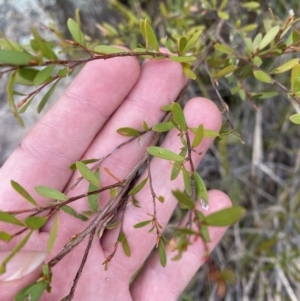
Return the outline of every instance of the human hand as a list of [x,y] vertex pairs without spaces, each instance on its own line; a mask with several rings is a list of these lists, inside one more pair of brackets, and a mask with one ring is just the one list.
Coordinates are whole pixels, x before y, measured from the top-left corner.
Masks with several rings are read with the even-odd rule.
[[[30,132],[0,170],[0,211],[9,211],[33,208],[10,187],[11,179],[21,184],[34,196],[42,207],[48,200],[37,195],[32,187],[39,185],[47,185],[61,191],[71,187],[79,176],[77,172],[73,172],[68,168],[72,163],[85,158],[101,158],[127,139],[116,132],[118,128],[128,126],[139,129],[144,120],[151,126],[159,122],[163,115],[160,106],[173,102],[187,81],[179,65],[169,60],[149,60],[141,67],[134,57],[127,57],[92,62],[86,65],[70,86],[65,94]],[[154,211],[148,182],[144,189],[139,193],[140,209],[130,205],[126,207],[123,226],[131,251],[131,258],[127,257],[119,247],[106,272],[102,264],[111,252],[118,235],[117,229],[104,232],[101,240],[94,239],[85,265],[75,292],[74,300],[176,300],[187,284],[207,258],[206,248],[201,239],[197,239],[187,250],[179,261],[172,261],[173,253],[167,250],[168,263],[165,268],[161,267],[156,253],[150,253],[156,242],[156,236],[152,233],[148,234],[148,228],[134,229],[133,225],[150,217],[146,214]],[[157,202],[157,219],[161,225],[166,226],[177,203],[171,192],[175,189],[183,189],[183,182],[180,176],[174,182],[169,180],[172,166],[167,160],[152,159],[151,168],[155,191],[166,198],[164,204]],[[153,133],[147,133],[141,139],[140,146],[134,141],[119,150],[108,158],[102,165],[100,170],[102,186],[108,186],[116,181],[101,170],[105,167],[120,179],[124,178],[140,159],[151,140]],[[84,253],[88,238],[80,244],[65,257],[52,270],[53,274],[51,295],[45,292],[41,300],[60,300],[68,294]],[[188,125],[192,127],[203,123],[205,128],[219,131],[221,124],[221,118],[218,108],[210,101],[203,98],[196,98],[189,101],[185,108],[185,114]],[[73,235],[82,232],[88,224],[60,211],[58,236],[53,251],[47,256],[46,261],[50,260],[60,251]],[[13,270],[24,266],[27,250],[45,252],[52,221],[50,221],[39,231],[35,231],[26,245],[10,263]],[[39,277],[41,270],[40,266],[29,273],[25,270],[18,275],[22,278],[0,283],[0,300],[11,300],[19,290]],[[213,190],[209,192],[210,207],[206,214],[231,206],[231,202],[223,192]],[[172,130],[163,142],[163,146],[177,153],[181,146],[176,131]],[[213,249],[225,232],[226,228],[210,228],[211,243],[207,244],[209,251]],[[213,141],[206,137],[198,148],[202,155],[193,154],[194,163],[198,164]],[[87,183],[82,181],[68,193],[68,198],[87,192]],[[71,204],[78,213],[90,209],[83,198]],[[0,263],[13,245],[0,242]],[[103,192],[100,197],[100,210],[109,201],[109,192]],[[1,231],[14,232],[15,228],[7,224],[1,223]],[[143,268],[131,285],[130,279],[143,264]],[[24,214],[17,217],[23,219]],[[18,236],[24,237],[26,232]]]

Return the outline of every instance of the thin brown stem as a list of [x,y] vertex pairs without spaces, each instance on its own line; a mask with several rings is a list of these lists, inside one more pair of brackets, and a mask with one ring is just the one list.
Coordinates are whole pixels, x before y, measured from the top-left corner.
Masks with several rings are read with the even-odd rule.
[[89,252],[91,248],[95,232],[96,228],[94,228],[90,233],[88,243],[85,250],[84,255],[80,264],[79,268],[73,281],[73,284],[68,295],[64,299],[63,297],[62,301],[70,301],[73,299],[76,288],[81,275],[85,264],[88,257]]

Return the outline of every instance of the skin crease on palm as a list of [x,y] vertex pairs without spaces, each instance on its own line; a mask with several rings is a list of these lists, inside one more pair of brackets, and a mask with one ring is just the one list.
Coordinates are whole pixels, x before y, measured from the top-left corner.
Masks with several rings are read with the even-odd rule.
[[[10,186],[11,179],[18,182],[34,196],[41,206],[48,201],[34,192],[34,186],[47,185],[62,191],[73,184],[79,173],[72,174],[69,165],[84,158],[101,158],[119,144],[128,139],[116,133],[116,129],[126,126],[141,128],[144,119],[150,127],[159,122],[164,113],[160,109],[162,105],[173,102],[187,81],[182,72],[180,64],[166,60],[147,60],[141,68],[136,58],[127,57],[90,62],[84,67],[63,96],[29,133],[0,170],[0,210],[4,211],[31,208],[30,204],[21,198]],[[116,241],[118,233],[117,229],[106,231],[100,241],[95,237],[82,274],[76,289],[74,300],[94,301],[99,300],[176,300],[205,260],[205,248],[200,238],[187,249],[180,261],[171,261],[175,254],[167,250],[168,263],[165,268],[160,266],[157,252],[151,253],[156,240],[155,232],[148,234],[149,227],[137,229],[133,228],[134,224],[149,218],[154,209],[148,183],[137,196],[141,209],[129,205],[126,209],[123,228],[131,250],[131,257],[127,258],[120,246],[109,266],[108,271],[104,271],[103,261],[113,250],[112,244]],[[183,189],[183,182],[180,176],[170,183],[171,162],[154,158],[151,162],[151,170],[155,193],[165,196],[165,203],[157,203],[157,217],[160,224],[166,226],[177,203],[171,193],[172,188]],[[141,144],[134,141],[123,148],[107,159],[100,170],[102,187],[116,182],[113,178],[101,171],[105,167],[112,171],[119,179],[124,178],[141,157],[154,134],[148,133],[141,138]],[[87,238],[53,268],[52,292],[44,294],[41,300],[59,300],[68,294],[84,252],[87,242]],[[197,126],[202,123],[206,128],[218,131],[221,125],[221,114],[213,102],[203,98],[194,98],[184,107],[188,126]],[[88,224],[60,211],[59,233],[52,253],[47,255],[46,262],[62,249],[71,236],[83,230]],[[13,300],[14,295],[23,287],[38,278],[41,272],[41,264],[35,270],[29,273],[24,272],[21,278],[9,281],[0,281],[0,301]],[[51,220],[41,231],[36,231],[22,251],[11,261],[15,268],[22,266],[27,251],[45,251],[52,222]],[[222,192],[215,190],[209,192],[210,207],[205,215],[232,205],[229,198]],[[173,130],[167,136],[162,145],[178,153],[181,146],[177,133]],[[211,251],[225,233],[226,228],[210,228],[211,242],[208,246]],[[193,157],[196,166],[213,141],[207,137],[197,149],[203,153]],[[71,204],[76,211],[89,210],[86,200],[82,199]],[[67,195],[74,196],[86,192],[87,184],[82,182]],[[0,262],[4,257],[4,252],[12,249],[14,245],[0,242]],[[0,223],[0,230],[13,233],[15,229],[11,225]],[[110,196],[106,193],[102,193],[100,200],[100,208],[104,207]],[[143,264],[142,270],[130,286],[130,279]],[[142,174],[141,179],[147,176]]]

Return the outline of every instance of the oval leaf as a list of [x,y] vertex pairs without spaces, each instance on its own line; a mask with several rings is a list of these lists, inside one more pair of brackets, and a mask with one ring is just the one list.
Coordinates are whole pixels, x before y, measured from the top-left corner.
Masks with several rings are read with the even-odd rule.
[[229,226],[237,222],[245,213],[245,209],[239,206],[234,206],[232,207],[226,208],[219,211],[213,213],[206,217],[203,222],[207,225],[212,226],[222,227],[225,226]]
[[129,191],[128,195],[133,195],[137,194],[140,190],[142,190],[146,183],[147,183],[148,177],[146,178],[142,181],[139,184]]
[[158,132],[166,132],[176,127],[174,125],[172,122],[162,122],[160,123],[159,123],[152,127],[152,130]]
[[43,109],[46,104],[50,98],[61,78],[59,78],[52,86],[47,92],[42,99],[39,104],[37,110],[39,114]]
[[255,78],[260,81],[266,83],[271,83],[272,81],[272,79],[268,74],[261,70],[254,70],[253,73]]
[[26,218],[24,222],[28,228],[32,229],[33,230],[39,229],[45,225],[48,219],[47,217],[34,216],[30,216]]
[[202,198],[206,203],[207,204],[209,204],[209,202],[207,190],[205,185],[202,179],[198,173],[196,172],[195,171],[194,176],[195,184],[197,196],[197,199],[201,201]]
[[297,64],[298,64],[299,60],[299,58],[295,58],[293,59],[292,59],[281,65],[273,70],[271,73],[276,74],[282,73],[287,71],[291,69]]
[[194,138],[192,143],[192,147],[194,148],[200,145],[204,137],[204,128],[203,124],[200,124],[196,130]]
[[36,301],[40,300],[40,298],[46,289],[48,288],[49,284],[47,281],[40,281],[33,284],[31,284],[27,286],[23,289],[15,296],[14,301],[23,301],[25,300]]
[[50,65],[46,67],[43,70],[39,71],[34,79],[34,84],[37,86],[42,84],[46,82],[50,78],[51,80],[51,77],[50,77],[55,67],[55,65]]
[[183,161],[184,159],[183,157],[167,149],[162,148],[162,147],[151,146],[147,148],[148,153],[153,156],[156,157],[167,160],[174,161]]
[[121,242],[125,255],[129,257],[131,256],[131,251],[126,237],[124,233],[122,231],[119,236],[119,242]]
[[[86,165],[92,163],[97,162],[100,160],[98,159],[87,159],[85,160],[81,160],[80,162],[84,163]],[[76,163],[77,162],[73,163],[70,167],[71,170],[76,170],[77,166],[76,168]]]
[[295,124],[300,125],[300,113],[296,114],[293,115],[289,117],[291,118],[289,118],[291,122],[293,122]]
[[34,59],[34,56],[26,52],[11,50],[0,49],[0,62],[4,64],[13,65],[28,65],[30,61]]
[[48,240],[47,245],[47,251],[49,254],[52,250],[55,244],[56,239],[58,231],[59,221],[59,214],[56,214],[53,225],[52,226]]
[[[92,195],[88,195],[88,201],[90,208],[92,212],[98,212],[99,210],[99,200],[100,194],[90,194]],[[88,192],[91,192],[96,190],[100,187],[93,185],[95,184],[91,183],[89,185]],[[97,180],[100,182],[100,177],[99,168],[94,174]]]
[[194,56],[171,56],[169,57],[172,61],[177,62],[186,62],[195,61],[197,58]]
[[69,198],[66,195],[55,189],[47,186],[42,186],[42,185],[34,188],[37,193],[42,196],[47,198],[55,200],[65,201]]
[[105,45],[99,45],[95,47],[94,48],[93,50],[99,53],[104,54],[110,54],[126,52],[124,49],[121,49],[116,47]]
[[80,29],[80,27],[76,21],[71,18],[69,18],[67,22],[67,26],[74,40],[78,43],[82,45],[85,45],[85,41],[84,36]]
[[77,161],[76,164],[77,169],[83,177],[84,178],[89,182],[94,184],[95,186],[99,188],[100,186],[100,182],[99,180],[94,174],[85,164],[80,161]]
[[177,191],[172,191],[172,193],[175,197],[177,200],[179,204],[182,209],[193,209],[195,206],[195,204],[190,197],[189,197],[184,193],[179,190],[175,190]]
[[141,132],[135,129],[128,127],[122,127],[124,128],[119,128],[117,131],[120,135],[132,137],[140,136],[141,134]]
[[182,109],[180,105],[179,104],[174,102],[173,104],[172,102],[172,112],[174,121],[177,123],[182,131],[185,131],[187,127],[186,124],[185,117]]
[[36,206],[38,206],[37,202],[33,199],[33,198],[21,185],[16,182],[12,180],[11,181],[11,185],[14,189],[17,192],[24,198],[33,205]]
[[260,50],[261,50],[271,43],[274,39],[278,33],[280,28],[279,26],[274,26],[276,27],[271,28],[266,34],[263,38],[261,42],[259,43],[258,48]]
[[159,247],[158,245],[159,251],[159,253],[160,263],[162,267],[165,267],[167,263],[167,259],[165,247],[163,242],[161,238],[159,241]]
[[24,223],[23,223],[15,217],[15,216],[2,211],[0,211],[0,221],[8,223],[17,225],[22,226],[24,226]]
[[134,225],[133,227],[136,228],[140,228],[144,227],[152,222],[152,220],[145,220],[147,221],[143,221]]

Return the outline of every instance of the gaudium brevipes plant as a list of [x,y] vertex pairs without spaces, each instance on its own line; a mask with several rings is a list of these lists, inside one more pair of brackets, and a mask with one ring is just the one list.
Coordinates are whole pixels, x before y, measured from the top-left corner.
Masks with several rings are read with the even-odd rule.
[[[180,63],[185,74],[191,80],[195,80],[200,88],[204,85],[197,76],[200,70],[205,70],[212,86],[217,89],[220,80],[225,81],[230,85],[232,94],[238,94],[242,100],[249,99],[255,109],[263,99],[279,94],[270,87],[284,91],[289,99],[299,105],[300,89],[299,81],[300,75],[299,58],[294,57],[268,70],[267,60],[285,55],[298,54],[300,38],[298,31],[293,29],[298,20],[293,14],[283,21],[275,18],[268,20],[264,23],[264,32],[256,32],[257,24],[245,24],[245,20],[235,19],[229,45],[220,33],[230,16],[230,9],[224,0],[219,4],[215,1],[202,1],[201,6],[191,3],[183,8],[186,18],[189,13],[195,17],[184,24],[181,34],[171,29],[180,26],[180,18],[176,19],[168,4],[161,2],[159,7],[162,21],[150,22],[151,17],[144,12],[141,20],[116,1],[111,1],[127,20],[127,24],[120,24],[118,28],[106,23],[100,26],[105,43],[92,42],[81,30],[79,11],[75,11],[75,19],[69,18],[67,25],[72,39],[65,39],[54,25],[43,25],[43,29],[52,32],[53,40],[46,40],[36,28],[32,28],[32,38],[29,45],[21,45],[3,36],[0,40],[0,73],[9,75],[7,87],[8,104],[19,123],[23,125],[22,116],[42,90],[47,90],[37,106],[38,113],[42,111],[60,81],[73,73],[76,69],[89,61],[119,57],[134,56],[140,59],[168,59]],[[180,105],[190,81],[172,103],[161,108],[166,116],[157,124],[148,124],[146,119],[139,128],[123,127],[116,132],[129,138],[113,149],[105,156],[76,162],[70,166],[71,170],[77,170],[81,176],[67,191],[61,191],[45,186],[35,186],[35,192],[49,200],[46,206],[41,206],[27,191],[25,187],[11,179],[11,186],[33,207],[25,210],[0,211],[0,221],[18,226],[18,230],[14,233],[0,231],[0,239],[5,242],[10,242],[23,233],[27,233],[0,264],[0,274],[5,273],[7,264],[26,244],[32,234],[44,226],[50,218],[54,219],[47,246],[48,254],[53,249],[58,232],[60,209],[76,218],[86,222],[86,226],[80,233],[76,233],[59,253],[43,266],[43,271],[39,280],[22,289],[14,300],[26,300],[30,295],[32,300],[38,300],[44,291],[50,291],[51,283],[51,268],[56,265],[85,238],[89,237],[84,256],[66,300],[71,300],[93,240],[101,238],[104,231],[117,228],[119,233],[112,252],[103,263],[105,269],[109,269],[109,264],[120,244],[125,254],[130,258],[131,250],[122,227],[125,210],[129,204],[139,209],[138,193],[148,184],[153,202],[153,212],[148,212],[149,219],[138,222],[134,228],[149,227],[149,232],[154,232],[161,265],[167,265],[165,247],[171,239],[164,236],[162,227],[156,213],[156,202],[164,203],[164,196],[159,194],[153,185],[150,164],[151,157],[167,160],[172,164],[171,181],[180,176],[184,178],[184,191],[178,190],[172,191],[181,209],[187,210],[189,217],[185,225],[174,229],[172,243],[177,252],[173,260],[180,260],[181,255],[192,242],[192,237],[198,237],[206,243],[210,241],[208,226],[228,226],[239,220],[244,215],[244,208],[235,206],[205,216],[198,208],[197,203],[206,210],[209,205],[206,187],[203,180],[195,168],[192,156],[205,137],[211,137],[219,139],[225,138],[231,133],[239,137],[230,120],[228,107],[221,95],[217,92],[226,121],[219,133],[203,127],[203,123],[194,128],[187,125],[183,111]],[[149,132],[155,133],[147,150],[136,165],[122,180],[111,170],[104,167],[103,171],[115,179],[115,183],[108,186],[101,186],[100,167],[104,166],[107,158],[134,140],[138,143],[142,136]],[[159,146],[160,137],[170,130],[176,130],[182,146],[179,154]],[[197,16],[208,12],[217,14],[219,21],[214,33],[207,31],[204,25],[198,22]],[[87,181],[89,185],[86,193],[68,198],[68,192],[75,189],[81,181]],[[90,210],[83,212],[76,212],[72,207],[72,203],[86,197]],[[247,3],[240,3],[241,9],[248,11],[257,11],[260,3],[252,1]],[[103,208],[99,210],[99,195],[108,190],[111,198]],[[253,92],[246,87],[249,80],[263,83],[262,90]],[[290,88],[280,82],[280,74],[290,71]],[[18,86],[34,87],[26,94],[17,91]],[[146,169],[148,175],[137,183],[138,176],[141,169]],[[292,122],[300,125],[300,113],[290,116]],[[159,28],[166,36],[156,37]],[[130,45],[129,51],[117,45]],[[28,214],[25,219],[17,217],[24,213]],[[160,45],[167,48],[168,52],[160,50]],[[135,34],[134,38],[129,34],[132,30]],[[192,223],[198,227],[191,228]],[[149,24],[155,23],[155,28]]]

